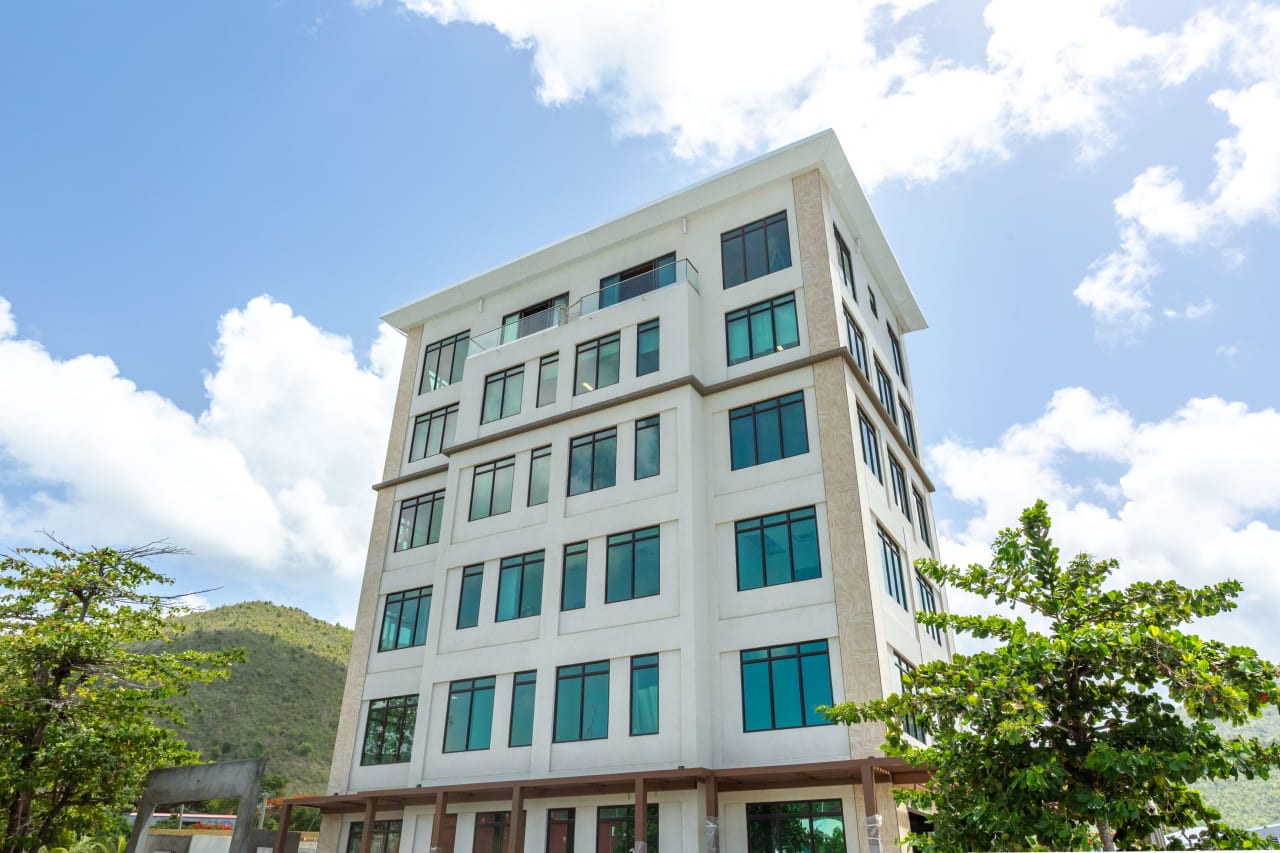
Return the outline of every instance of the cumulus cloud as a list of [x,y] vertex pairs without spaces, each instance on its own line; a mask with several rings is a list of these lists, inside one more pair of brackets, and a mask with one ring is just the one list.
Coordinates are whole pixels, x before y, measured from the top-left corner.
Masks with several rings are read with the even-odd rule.
[[204,378],[209,405],[197,417],[121,375],[112,359],[89,354],[58,360],[33,340],[21,338],[7,303],[0,298],[0,398],[19,403],[0,407],[0,468],[17,487],[0,511],[0,534],[8,541],[24,540],[41,528],[81,541],[120,544],[165,538],[192,550],[203,563],[290,583],[330,576],[352,585],[361,573],[373,497],[367,486],[378,476],[404,340],[384,326],[365,364],[356,358],[350,340],[323,332],[285,305],[261,296],[222,317],[215,349],[217,367]]
[[1010,428],[992,447],[974,447],[951,440],[931,448],[928,455],[945,490],[975,510],[965,521],[942,527],[942,553],[947,562],[988,562],[990,542],[999,529],[1015,524],[1019,512],[1040,497],[1049,502],[1054,516],[1056,539],[1065,556],[1082,551],[1121,560],[1120,583],[1141,579],[1172,578],[1189,585],[1201,585],[1227,578],[1239,579],[1246,586],[1239,610],[1205,625],[1204,633],[1255,647],[1272,659],[1280,658],[1280,644],[1273,629],[1275,601],[1280,594],[1280,528],[1274,524],[1280,501],[1280,412],[1273,409],[1256,410],[1217,398],[1193,399],[1162,420],[1137,421],[1117,401],[1100,398],[1080,387],[1056,391],[1039,419]]

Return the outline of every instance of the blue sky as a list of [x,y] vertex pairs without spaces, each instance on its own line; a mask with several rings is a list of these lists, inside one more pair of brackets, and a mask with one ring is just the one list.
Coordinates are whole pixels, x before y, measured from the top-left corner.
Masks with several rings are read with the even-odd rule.
[[1121,558],[1126,578],[1171,576],[1192,584],[1236,576],[1247,584],[1242,608],[1210,631],[1280,656],[1267,624],[1280,591],[1280,417],[1277,413],[1276,269],[1280,269],[1280,6],[1255,3],[874,0],[860,5],[802,0],[757,16],[722,1],[617,3],[606,17],[590,2],[512,4],[489,0],[247,0],[214,4],[7,4],[0,21],[0,540],[26,545],[44,528],[80,545],[169,538],[196,553],[167,565],[183,589],[215,588],[210,603],[263,597],[346,622],[352,618],[400,345],[376,320],[382,312],[654,199],[735,163],[829,126],[838,132],[932,327],[906,339],[946,560],[982,560],[991,537],[1038,495],[1052,501],[1064,546]]

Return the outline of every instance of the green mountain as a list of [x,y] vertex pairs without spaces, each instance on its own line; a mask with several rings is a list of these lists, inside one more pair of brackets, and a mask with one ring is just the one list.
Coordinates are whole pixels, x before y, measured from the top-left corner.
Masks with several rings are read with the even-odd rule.
[[186,629],[169,648],[173,650],[207,650],[242,648],[247,661],[234,667],[229,680],[206,685],[198,684],[180,701],[187,723],[177,731],[207,761],[266,757],[266,773],[285,776],[291,781],[285,793],[323,793],[327,783],[352,637],[350,629],[318,620],[299,609],[257,601],[230,605],[181,617]]
[[[1194,786],[1205,796],[1207,802],[1222,813],[1227,822],[1238,827],[1251,828],[1280,822],[1280,773],[1273,773],[1270,779],[1241,779],[1221,781],[1203,781]],[[1280,741],[1280,713],[1273,707],[1267,709],[1262,716],[1239,728],[1228,728],[1229,732],[1259,739],[1268,742]]]

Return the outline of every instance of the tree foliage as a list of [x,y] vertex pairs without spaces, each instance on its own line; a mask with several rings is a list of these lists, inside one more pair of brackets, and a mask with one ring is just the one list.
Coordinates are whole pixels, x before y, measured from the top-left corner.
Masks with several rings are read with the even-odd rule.
[[[1003,531],[994,542],[991,566],[953,567],[922,559],[916,569],[935,582],[971,592],[1012,610],[1012,615],[974,616],[920,612],[918,622],[967,634],[994,646],[991,650],[921,665],[907,679],[904,693],[861,704],[848,703],[829,710],[832,718],[845,724],[879,720],[887,725],[885,753],[935,770],[928,785],[894,794],[913,808],[935,812],[933,835],[911,838],[919,850],[988,850],[1145,848],[1156,831],[1204,827],[1190,842],[1200,847],[1265,847],[1262,838],[1226,826],[1190,785],[1198,779],[1263,776],[1280,764],[1280,745],[1220,733],[1214,722],[1238,724],[1276,703],[1279,669],[1248,648],[1226,645],[1180,630],[1188,622],[1232,609],[1242,585],[1231,579],[1193,590],[1171,581],[1139,582],[1117,591],[1103,585],[1118,563],[1081,554],[1063,566],[1050,537],[1050,519],[1043,501],[1022,513],[1020,527]],[[928,735],[927,747],[904,735],[903,718],[912,718]]]
[[226,677],[230,665],[241,658],[235,650],[212,653],[143,650],[138,644],[167,639],[182,628],[171,616],[185,611],[176,598],[149,591],[172,582],[143,561],[179,551],[164,545],[78,551],[54,539],[53,548],[20,548],[0,561],[0,852],[13,853],[96,832],[138,798],[146,773],[157,767],[188,763],[196,759],[172,731],[156,724],[176,714],[169,698],[183,693],[191,684]]

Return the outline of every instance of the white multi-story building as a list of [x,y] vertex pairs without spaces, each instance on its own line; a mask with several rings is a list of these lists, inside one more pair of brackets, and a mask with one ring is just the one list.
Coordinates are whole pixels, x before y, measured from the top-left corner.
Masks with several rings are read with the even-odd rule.
[[914,611],[943,607],[944,595],[912,571],[913,559],[933,554],[929,480],[919,457],[904,336],[926,324],[833,132],[825,132],[392,312],[384,318],[408,338],[383,479],[380,483],[328,796],[294,799],[325,811],[321,851],[626,851],[873,851],[889,848],[910,817],[893,806],[889,787],[921,780],[920,772],[881,756],[882,728],[830,725],[814,707],[896,693],[903,669],[950,653],[950,638],[916,624]]

